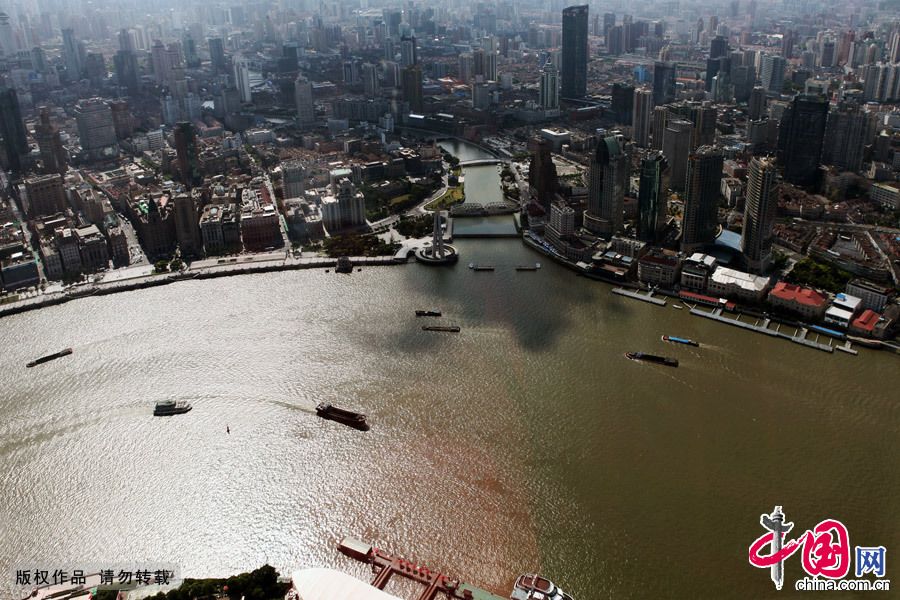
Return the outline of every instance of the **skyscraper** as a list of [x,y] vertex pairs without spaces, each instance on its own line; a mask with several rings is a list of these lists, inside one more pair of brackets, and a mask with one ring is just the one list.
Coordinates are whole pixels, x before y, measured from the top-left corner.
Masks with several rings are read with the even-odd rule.
[[828,102],[824,97],[808,94],[802,94],[795,97],[784,113],[779,128],[779,162],[784,166],[784,179],[796,185],[807,186],[815,183],[821,157],[828,112]]
[[652,92],[647,89],[641,88],[634,91],[633,102],[633,110],[632,119],[633,135],[635,142],[638,146],[646,148],[650,143],[651,120],[652,110]]
[[401,40],[401,66],[405,67],[418,64],[416,37],[403,37]]
[[235,86],[239,93],[241,103],[252,103],[252,90],[250,80],[250,61],[239,54],[234,57],[233,62],[233,66]]
[[14,88],[0,89],[0,135],[2,135],[5,150],[10,170],[18,172],[22,169],[23,158],[28,153],[28,146],[25,127],[23,122],[18,97]]
[[364,63],[361,68],[361,74],[363,82],[364,94],[369,98],[376,98],[380,93],[380,87],[378,78],[376,65],[369,63]]
[[723,154],[717,149],[710,146],[702,146],[689,155],[687,164],[681,249],[686,252],[693,252],[714,241],[718,226],[718,207],[723,165]]
[[663,143],[663,151],[670,168],[670,187],[675,190],[684,190],[687,162],[691,147],[691,142],[693,134],[693,123],[682,119],[669,119],[666,126]]
[[302,75],[299,75],[295,81],[295,99],[297,108],[298,122],[301,127],[307,127],[315,123],[315,114],[311,83]]
[[656,61],[654,64],[653,77],[653,103],[658,106],[674,101],[676,96],[676,68],[674,63],[662,61]]
[[627,84],[617,82],[613,84],[611,91],[611,107],[615,120],[616,124],[626,124],[631,123],[633,117],[634,97],[635,88]]
[[45,173],[65,173],[67,168],[67,157],[58,128],[51,122],[49,109],[44,106],[40,108],[39,120],[35,127],[35,138],[38,144],[43,168]]
[[784,57],[766,54],[762,56],[760,78],[764,89],[769,92],[777,93],[781,94],[784,83],[784,74],[786,63]]
[[136,54],[134,50],[131,38],[127,30],[122,29],[119,34],[120,48],[113,57],[114,67],[119,86],[125,88],[129,94],[133,95],[139,92],[140,82],[138,62]]
[[409,110],[420,114],[423,110],[422,72],[420,65],[411,65],[403,69],[401,76],[402,90],[404,100],[409,104]]
[[10,22],[10,17],[4,12],[0,11],[0,56],[12,57],[18,49]]
[[225,73],[226,69],[226,61],[224,49],[224,43],[222,38],[208,38],[208,44],[211,62],[211,66],[215,74]]
[[588,208],[584,215],[584,227],[595,234],[607,237],[614,235],[622,229],[623,219],[624,195],[627,183],[629,167],[629,160],[619,139],[613,135],[599,140],[590,164],[588,199]]
[[559,107],[559,93],[560,93],[558,72],[555,65],[552,61],[548,61],[541,70],[540,89],[540,103],[542,108],[546,111],[558,111]]
[[118,146],[111,108],[105,101],[98,97],[79,101],[74,110],[82,150],[86,158],[90,159],[103,158],[115,156]]
[[750,162],[743,224],[741,248],[747,266],[751,271],[762,272],[767,268],[771,257],[772,232],[777,210],[776,177],[776,165],[773,159],[766,157],[754,157]]
[[669,112],[667,106],[656,106],[653,108],[652,129],[652,148],[655,150],[662,150],[663,148],[666,127],[668,122]]
[[834,166],[842,170],[857,172],[862,168],[864,146],[866,144],[869,127],[869,115],[861,110],[858,104],[846,102],[830,110],[827,120],[825,138],[823,146],[822,163]]
[[658,152],[653,152],[644,157],[641,162],[640,172],[638,208],[639,212],[638,227],[639,240],[651,243],[657,243],[661,241],[666,219],[667,200],[662,181],[663,174],[668,165],[662,153]]
[[550,208],[557,190],[557,172],[551,156],[551,147],[549,141],[543,138],[533,139],[528,148],[532,153],[529,171],[529,185],[534,200],[541,205],[549,218]]
[[195,132],[193,125],[189,122],[180,122],[176,124],[174,131],[174,137],[178,167],[181,180],[189,189],[201,182],[202,178],[199,163]]
[[760,86],[755,86],[751,92],[748,104],[748,114],[749,120],[754,121],[760,119],[763,114],[766,104],[766,97],[764,88]]
[[176,237],[182,257],[199,256],[202,252],[202,239],[199,224],[199,217],[194,199],[189,193],[179,193],[174,198]]
[[70,79],[75,80],[80,79],[83,68],[84,45],[76,39],[73,28],[64,28],[62,32],[63,43],[62,54],[67,73]]
[[564,98],[583,98],[587,92],[588,29],[588,5],[566,7],[562,14],[562,76],[561,93]]

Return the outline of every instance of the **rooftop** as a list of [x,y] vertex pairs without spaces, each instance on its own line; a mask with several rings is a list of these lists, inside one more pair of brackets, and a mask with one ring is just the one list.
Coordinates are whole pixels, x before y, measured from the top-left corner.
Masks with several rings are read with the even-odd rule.
[[387,593],[351,576],[335,570],[323,568],[310,568],[293,572],[292,577],[293,585],[303,600],[401,600],[397,597]]
[[769,295],[774,296],[782,300],[789,302],[794,302],[808,306],[820,307],[825,305],[828,299],[825,295],[816,290],[789,283],[783,281],[779,281]]
[[768,277],[758,276],[724,267],[720,267],[715,270],[711,276],[712,280],[722,285],[734,285],[744,289],[758,292],[764,290],[767,286],[769,281]]

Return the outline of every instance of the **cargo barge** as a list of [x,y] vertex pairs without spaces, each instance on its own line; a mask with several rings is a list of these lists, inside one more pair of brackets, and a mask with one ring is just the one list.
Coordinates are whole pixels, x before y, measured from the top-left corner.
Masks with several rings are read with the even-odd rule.
[[641,352],[629,352],[624,355],[631,360],[638,361],[649,362],[655,364],[660,364],[672,367],[678,367],[679,363],[677,359],[675,359],[653,355]]
[[414,314],[418,317],[438,317],[442,316],[442,312],[438,310],[416,310]]
[[460,332],[461,328],[458,326],[422,326],[423,331],[449,332],[455,333]]
[[73,353],[72,348],[67,348],[63,350],[49,355],[38,358],[26,364],[26,367],[29,368],[69,355]]
[[494,271],[495,267],[491,265],[478,265],[474,263],[471,263],[467,266],[474,271]]
[[368,424],[366,415],[336,407],[328,403],[320,403],[316,408],[317,415],[323,419],[335,421],[355,429],[362,431],[368,431],[370,428]]

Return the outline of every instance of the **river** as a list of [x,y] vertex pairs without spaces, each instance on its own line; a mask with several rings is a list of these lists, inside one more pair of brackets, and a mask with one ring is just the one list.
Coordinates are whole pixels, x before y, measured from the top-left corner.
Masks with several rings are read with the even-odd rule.
[[[367,570],[335,552],[340,537],[352,535],[504,594],[518,573],[538,569],[579,599],[671,597],[735,598],[774,595],[768,572],[748,565],[747,548],[762,532],[758,516],[780,503],[798,534],[829,516],[845,522],[853,544],[899,549],[900,363],[897,356],[861,349],[858,357],[812,350],[611,294],[609,286],[575,276],[511,238],[455,241],[463,259],[454,267],[373,267],[348,276],[309,270],[184,282],[146,290],[84,299],[0,320],[0,591],[7,598],[15,569],[134,561],[176,563],[188,576],[222,576],[270,562],[283,572],[303,566],[333,566],[367,578]],[[315,417],[314,406],[326,400],[367,412],[373,430],[364,434]],[[460,334],[423,333],[415,308],[443,309],[443,322],[461,325]],[[678,370],[635,363],[622,357],[630,349],[679,357]],[[174,418],[152,418],[153,403],[162,399],[190,400],[195,410]],[[30,370],[24,362],[67,345],[75,354]],[[667,346],[660,334],[687,336],[703,342],[702,348]],[[787,588],[801,575],[799,555],[787,561]],[[467,262],[494,263],[496,272],[473,273]],[[538,272],[515,272],[513,266],[541,260]]]

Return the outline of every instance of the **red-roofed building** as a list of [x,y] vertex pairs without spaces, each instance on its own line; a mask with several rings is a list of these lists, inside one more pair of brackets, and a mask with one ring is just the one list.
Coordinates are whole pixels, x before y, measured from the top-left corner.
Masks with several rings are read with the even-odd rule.
[[881,319],[881,315],[871,309],[867,309],[858,317],[853,321],[850,327],[851,332],[871,337],[874,333],[876,326]]
[[769,293],[768,300],[773,307],[799,315],[804,318],[812,320],[821,320],[828,306],[828,298],[825,294],[814,289],[779,281]]

